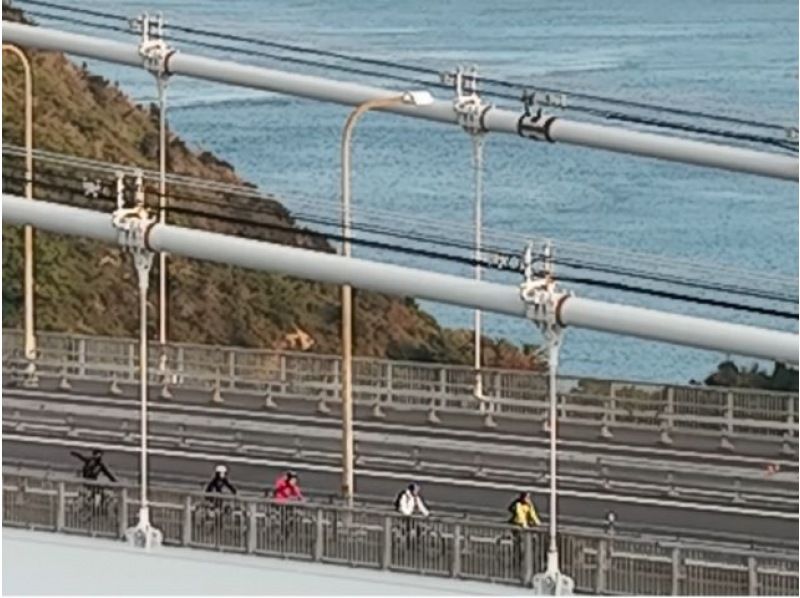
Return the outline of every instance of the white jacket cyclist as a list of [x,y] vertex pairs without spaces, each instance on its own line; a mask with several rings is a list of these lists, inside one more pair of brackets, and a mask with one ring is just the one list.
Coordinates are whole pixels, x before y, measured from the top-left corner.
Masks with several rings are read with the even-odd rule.
[[424,516],[429,516],[429,511],[418,492],[409,487],[405,490],[397,497],[396,504],[397,511],[406,516],[410,516],[417,512],[418,512]]

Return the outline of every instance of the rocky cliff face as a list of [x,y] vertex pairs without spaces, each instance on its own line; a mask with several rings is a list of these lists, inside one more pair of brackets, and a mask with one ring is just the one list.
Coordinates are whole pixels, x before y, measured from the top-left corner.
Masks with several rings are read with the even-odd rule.
[[[173,257],[169,258],[170,338],[181,341],[332,352],[338,352],[340,319],[339,287]],[[158,115],[154,107],[135,106],[121,89],[57,53],[31,52],[34,75],[34,147],[77,156],[156,169],[158,162]],[[134,335],[137,328],[136,289],[132,264],[119,250],[87,240],[36,233],[36,261],[37,325],[40,329],[114,335]],[[459,363],[471,362],[471,334],[444,329],[412,300],[357,291],[355,302],[355,354]],[[225,220],[183,213],[168,217],[175,223],[332,252],[328,243],[296,226],[289,212],[277,201],[269,202],[219,194],[214,198],[225,202],[225,214],[239,217]],[[207,152],[192,151],[173,131],[169,133],[168,172],[243,185],[232,166]],[[21,230],[3,227],[3,326],[21,326]],[[8,53],[3,59],[3,143],[23,145],[23,80],[20,62]],[[109,210],[80,193],[81,181],[64,178],[89,175],[60,169],[39,161],[35,165],[36,196]],[[505,342],[485,339],[485,364],[524,368],[541,367],[541,362],[532,354]],[[22,159],[3,157],[3,181],[6,192],[23,192]],[[202,200],[183,191],[184,198],[171,200],[190,207]],[[150,305],[152,325],[156,325],[157,291],[153,287]],[[257,207],[259,222],[247,222]],[[20,18],[4,7],[4,18]],[[172,197],[182,193],[170,188]]]

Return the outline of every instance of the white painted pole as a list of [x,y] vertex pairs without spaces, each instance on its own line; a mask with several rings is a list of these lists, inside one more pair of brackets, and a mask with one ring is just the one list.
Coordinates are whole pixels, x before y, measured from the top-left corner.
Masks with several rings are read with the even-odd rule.
[[[543,119],[541,128],[534,126],[535,132],[521,130],[522,113],[493,107],[481,118],[485,131],[531,136],[539,139],[702,166],[729,170],[794,181],[798,180],[798,157],[627,129],[623,127],[582,122],[556,117]],[[179,52],[169,59],[168,73],[348,105],[357,105],[369,100],[397,95],[396,91],[324,78],[297,74]],[[117,41],[4,21],[2,25],[4,39],[17,44],[49,50],[61,51],[80,56],[140,67],[141,58],[135,46]],[[440,100],[426,106],[395,105],[383,109],[399,114],[458,125],[458,118],[451,101]]]
[[[148,237],[150,249],[188,257],[340,285],[350,284],[356,287],[397,296],[413,297],[518,317],[526,318],[527,306],[521,299],[519,287],[354,258],[350,258],[255,240],[170,225],[154,224]],[[773,360],[784,363],[798,363],[798,334],[576,297],[566,297],[558,309],[558,322],[562,327],[571,326],[716,351]],[[50,232],[86,237],[115,244],[119,243],[118,231],[113,227],[110,214],[42,201],[27,201],[19,196],[4,194],[2,200],[3,222],[12,225],[30,225]]]
[[[482,206],[483,184],[483,158],[484,140],[481,134],[471,134],[473,149],[473,160],[475,183],[474,212],[475,258],[475,281],[481,281],[482,273],[480,262],[482,255]],[[482,314],[480,309],[474,309],[474,358],[475,380],[475,397],[483,397],[482,375],[481,370],[482,361],[481,350],[482,324]]]
[[549,542],[547,566],[547,572],[551,574],[559,571],[557,536],[557,422],[557,373],[559,361],[561,338],[560,333],[551,334],[551,338],[547,338],[548,346],[548,370],[549,408],[549,459],[550,463],[549,522]]
[[147,295],[149,284],[149,278],[150,264],[139,263],[146,258],[135,257],[139,286],[139,343],[140,387],[140,525],[149,525],[148,482],[149,478],[148,467],[148,350],[147,327]]
[[[167,82],[165,77],[156,76],[159,104],[159,223],[165,224],[167,203],[166,190],[166,154],[167,150],[166,135],[166,90]],[[160,347],[159,368],[162,373],[166,371],[166,352],[168,317],[168,299],[167,254],[163,252],[158,255],[159,263],[159,343]]]

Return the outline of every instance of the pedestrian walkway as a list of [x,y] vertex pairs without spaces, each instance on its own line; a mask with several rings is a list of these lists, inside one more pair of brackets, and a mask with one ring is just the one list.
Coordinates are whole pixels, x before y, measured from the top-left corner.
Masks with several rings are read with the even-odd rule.
[[516,587],[360,569],[347,569],[337,566],[170,547],[164,547],[148,552],[133,548],[122,542],[8,528],[3,528],[2,591],[4,595],[187,595],[405,595],[412,596],[445,595],[530,595],[530,590]]

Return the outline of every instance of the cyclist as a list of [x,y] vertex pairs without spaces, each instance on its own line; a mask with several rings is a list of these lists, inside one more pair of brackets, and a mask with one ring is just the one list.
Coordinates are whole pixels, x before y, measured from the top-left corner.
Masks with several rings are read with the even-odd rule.
[[237,495],[237,489],[232,485],[227,476],[228,470],[225,465],[216,465],[214,476],[207,485],[205,491],[207,493],[215,492],[220,494],[226,487],[232,494]]
[[410,483],[408,487],[400,492],[397,496],[394,504],[395,510],[407,517],[411,516],[418,510],[422,515],[428,517],[429,511],[420,493],[420,489],[419,485],[415,483]]
[[404,516],[403,526],[402,529],[406,539],[407,548],[411,547],[412,538],[415,534],[418,537],[421,531],[419,527],[413,519],[413,515],[418,511],[423,517],[427,517],[430,513],[420,493],[420,489],[419,485],[415,483],[411,483],[396,496],[394,504],[395,510]]
[[519,492],[518,497],[509,505],[508,510],[511,515],[509,522],[519,528],[513,531],[514,547],[517,557],[517,562],[521,564],[523,559],[522,530],[540,525],[540,521],[529,492]]
[[296,473],[292,471],[287,471],[280,477],[275,482],[272,494],[275,501],[281,503],[286,502],[305,501],[304,497],[300,489],[298,477]]
[[105,475],[112,483],[118,481],[109,470],[103,461],[104,452],[100,449],[93,449],[91,457],[86,457],[75,451],[71,451],[71,455],[77,458],[83,462],[81,474],[84,479],[96,481],[101,474]]
[[[95,448],[92,452],[91,456],[87,457],[76,451],[71,451],[71,455],[80,460],[83,464],[81,471],[81,477],[85,480],[96,482],[101,474],[106,476],[113,484],[117,480],[107,467],[103,461],[103,450]],[[84,487],[87,493],[86,498],[90,506],[93,510],[99,506],[104,505],[107,497],[103,488],[96,484],[86,484]]]
[[529,492],[520,492],[517,498],[509,505],[508,510],[511,514],[510,523],[522,528],[527,528],[537,526],[541,523],[532,500]]
[[[285,503],[290,503],[303,502],[305,499],[299,486],[299,480],[297,474],[290,470],[285,472],[276,480],[272,490],[272,496],[275,502],[280,504],[278,508],[280,532],[281,537],[287,540],[298,523],[297,513],[295,509]],[[269,489],[266,494],[269,495]]]

